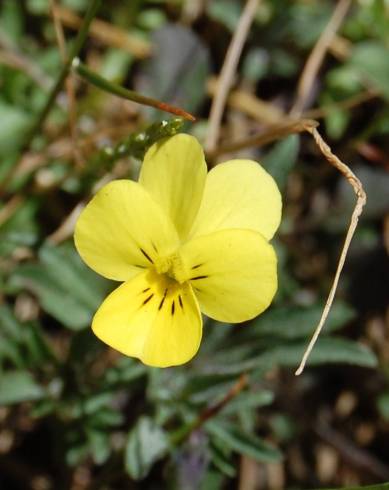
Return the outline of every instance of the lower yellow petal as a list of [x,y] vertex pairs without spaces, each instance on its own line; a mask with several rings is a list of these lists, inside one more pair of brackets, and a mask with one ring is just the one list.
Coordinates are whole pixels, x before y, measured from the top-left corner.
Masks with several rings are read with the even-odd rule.
[[183,261],[190,274],[189,278],[201,308],[204,313],[214,319],[225,322],[239,322],[246,321],[256,316],[269,306],[277,289],[277,260],[273,247],[258,233],[248,230],[233,229],[220,231],[191,240],[180,250]]
[[109,295],[100,307],[93,320],[92,328],[97,337],[107,344],[125,355],[138,358],[145,364],[157,367],[166,367],[183,364],[191,359],[196,353],[200,344],[202,333],[202,320],[197,301],[189,284],[181,285],[165,276],[157,274],[151,270],[141,274],[120,286]]

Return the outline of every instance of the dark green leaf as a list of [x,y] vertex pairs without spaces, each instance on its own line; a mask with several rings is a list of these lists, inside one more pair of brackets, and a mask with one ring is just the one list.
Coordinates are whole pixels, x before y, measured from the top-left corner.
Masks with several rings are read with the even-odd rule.
[[135,427],[129,434],[125,451],[125,463],[126,469],[130,476],[136,480],[140,480],[146,476],[154,463],[163,457],[166,453],[168,449],[168,440],[166,434],[161,428],[157,426],[153,420],[143,415],[138,421]]
[[346,487],[339,488],[323,489],[321,490],[389,490],[389,482],[385,483],[375,485],[361,486],[355,487],[356,486],[344,488]]
[[240,394],[226,405],[222,412],[224,414],[230,414],[238,412],[242,410],[249,409],[256,409],[268,405],[272,403],[274,399],[274,394],[268,390],[264,390],[256,393],[254,392],[244,392]]
[[238,453],[246,455],[260,462],[272,462],[279,461],[283,455],[275,448],[256,436],[251,434],[247,434],[243,432],[238,428],[232,425],[222,424],[214,420],[206,423],[206,430],[210,435],[219,439],[227,446]]
[[[327,338],[323,337],[318,340],[308,360],[308,367],[317,365],[335,363],[344,363],[373,368],[377,365],[377,360],[374,354],[368,347],[353,341],[349,340],[331,337]],[[307,343],[294,343],[277,347],[260,356],[258,360],[270,365],[277,365],[294,367],[298,365],[307,346]]]
[[34,379],[31,374],[26,371],[8,371],[0,375],[0,405],[6,405],[28,401],[37,400],[45,396],[45,391]]
[[15,272],[10,281],[11,286],[27,288],[39,297],[42,308],[66,326],[77,331],[89,325],[93,314],[100,304],[107,292],[110,284],[85,266],[72,246],[66,244],[59,247],[54,247],[46,245],[40,249],[39,258],[39,263],[22,265]]
[[209,73],[209,57],[207,49],[193,31],[178,25],[168,24],[153,33],[152,41],[154,48],[152,58],[146,61],[142,67],[136,83],[136,90],[152,97],[172,104],[181,107],[190,112],[195,112],[205,98],[206,92],[205,84]]
[[375,41],[366,41],[359,43],[354,49],[350,61],[351,66],[374,85],[383,95],[387,99],[389,99],[389,86],[388,82],[389,78],[389,59],[387,47]]
[[384,394],[380,395],[377,401],[377,407],[381,415],[384,420],[389,421],[389,393],[382,393]]
[[267,171],[273,176],[281,190],[285,187],[289,173],[296,163],[300,145],[298,135],[291,135],[277,143],[274,146],[266,155],[263,159],[263,164]]
[[[321,316],[323,307],[321,304],[307,307],[283,307],[275,308],[265,313],[250,323],[247,331],[247,335],[252,336],[261,336],[265,335],[288,339],[294,339],[306,337],[312,334]],[[323,332],[324,335],[341,328],[355,317],[355,312],[350,306],[341,301],[336,301],[332,307]]]

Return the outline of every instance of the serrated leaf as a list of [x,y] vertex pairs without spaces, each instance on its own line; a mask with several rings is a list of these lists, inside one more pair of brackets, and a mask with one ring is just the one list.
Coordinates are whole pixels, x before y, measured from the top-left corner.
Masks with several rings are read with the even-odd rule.
[[125,467],[130,476],[136,480],[139,480],[145,477],[155,462],[162,458],[166,453],[168,449],[168,439],[166,434],[150,417],[142,416],[138,421],[136,425],[129,434],[125,450]]
[[205,428],[210,435],[219,439],[227,446],[238,453],[246,455],[260,462],[272,462],[279,461],[282,457],[281,452],[260,438],[254,435],[245,433],[237,427],[230,424],[223,424],[214,420],[206,423]]
[[0,405],[8,405],[21,402],[42,399],[45,395],[45,391],[35,380],[29,372],[25,371],[8,371],[0,375]]

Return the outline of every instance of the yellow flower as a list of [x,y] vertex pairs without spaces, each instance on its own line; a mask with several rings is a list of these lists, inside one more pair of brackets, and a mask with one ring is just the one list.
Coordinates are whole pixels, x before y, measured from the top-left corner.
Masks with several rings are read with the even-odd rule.
[[274,180],[261,166],[251,160],[233,160],[218,165],[208,173],[202,148],[194,137],[182,133],[153,145],[146,153],[138,183],[128,180],[113,181],[100,190],[82,212],[76,226],[75,244],[83,260],[98,273],[106,277],[123,283],[106,298],[93,318],[92,328],[97,337],[120,352],[140,359],[144,363],[152,366],[165,367],[182,364],[190,360],[198,350],[202,335],[201,311],[210,317],[223,322],[243,322],[256,316],[268,307],[277,289],[276,254],[269,242],[279,225],[281,214],[281,197]]

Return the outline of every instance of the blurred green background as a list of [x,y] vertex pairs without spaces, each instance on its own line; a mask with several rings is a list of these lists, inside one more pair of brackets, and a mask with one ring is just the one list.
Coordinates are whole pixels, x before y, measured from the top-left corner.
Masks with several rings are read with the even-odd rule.
[[[292,489],[357,486],[389,481],[389,105],[389,3],[385,0],[354,0],[338,33],[334,36],[306,102],[305,115],[320,120],[320,130],[333,149],[361,179],[369,198],[351,247],[333,309],[302,377],[293,375],[325,302],[355,201],[350,185],[325,161],[309,135],[290,135],[264,147],[248,147],[220,159],[245,156],[261,162],[279,183],[284,203],[283,222],[274,242],[279,258],[279,289],[273,305],[263,315],[244,325],[226,325],[205,319],[204,341],[195,360],[179,368],[151,369],[106,347],[93,336],[89,327],[93,313],[115,284],[99,277],[80,262],[71,237],[77,215],[99,186],[114,178],[136,178],[145,148],[159,138],[183,129],[204,141],[215,82],[245,4],[235,0],[112,0],[102,3],[80,54],[84,63],[109,81],[185,108],[197,117],[196,124],[183,124],[170,116],[111,95],[73,76],[73,105],[62,89],[45,123],[26,148],[27,137],[63,64],[51,12],[54,4],[70,50],[89,3],[85,0],[0,0],[0,488],[5,490],[96,489]],[[259,5],[240,60],[222,125],[221,145],[242,140],[280,121],[292,106],[305,61],[329,21],[337,2],[318,0],[262,0]]]

